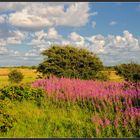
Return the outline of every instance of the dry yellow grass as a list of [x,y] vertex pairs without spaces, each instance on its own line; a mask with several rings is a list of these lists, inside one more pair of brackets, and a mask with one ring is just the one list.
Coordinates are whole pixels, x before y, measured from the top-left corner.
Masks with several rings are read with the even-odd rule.
[[[14,68],[10,67],[12,68],[0,68],[0,87],[1,87],[8,84],[9,83],[8,80],[8,74],[11,70],[16,69],[21,72],[23,73],[24,77],[22,83],[29,83],[34,81],[35,79],[36,81],[37,75],[40,73],[37,73],[35,69],[23,68]],[[121,76],[116,75],[115,71],[111,70],[112,71],[103,71],[109,75],[109,79],[112,81],[123,81],[123,78],[119,77]]]
[[0,68],[0,87],[8,84],[9,83],[8,80],[8,74],[11,70],[16,69],[21,72],[23,73],[24,77],[22,83],[28,83],[34,81],[37,77],[38,74],[35,69],[21,68]]
[[122,81],[125,80],[121,77],[117,75],[115,70],[111,70],[110,72],[109,70],[109,79],[112,81]]

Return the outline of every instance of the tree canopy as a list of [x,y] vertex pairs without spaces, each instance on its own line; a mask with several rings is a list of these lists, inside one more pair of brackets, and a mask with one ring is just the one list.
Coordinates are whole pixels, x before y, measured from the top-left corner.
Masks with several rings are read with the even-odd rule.
[[43,62],[39,64],[38,69],[39,72],[43,73],[43,75],[54,75],[60,77],[76,78],[85,79],[95,79],[97,75],[98,71],[102,70],[103,68],[103,64],[99,57],[94,53],[89,51],[86,49],[82,48],[78,48],[71,46],[68,45],[64,46],[54,45],[50,47],[42,52],[42,55],[45,57]]

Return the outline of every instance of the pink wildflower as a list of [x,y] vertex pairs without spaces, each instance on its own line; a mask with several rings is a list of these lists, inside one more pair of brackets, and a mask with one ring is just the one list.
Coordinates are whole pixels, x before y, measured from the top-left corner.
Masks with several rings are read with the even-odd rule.
[[114,120],[114,124],[116,128],[119,126],[119,122],[117,118]]
[[108,127],[106,126],[110,125],[110,120],[108,119],[104,119],[104,127]]

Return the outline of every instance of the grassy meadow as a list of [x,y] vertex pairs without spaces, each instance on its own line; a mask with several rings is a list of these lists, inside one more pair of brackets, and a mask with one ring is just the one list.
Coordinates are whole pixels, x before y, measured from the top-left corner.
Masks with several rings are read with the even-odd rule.
[[[4,68],[0,68],[0,87],[1,87],[8,84],[9,83],[8,80],[8,74],[11,70],[16,69],[21,72],[23,73],[24,77],[22,83],[25,83],[32,82],[36,79],[39,74],[40,73],[36,72],[36,69],[26,68],[17,68],[11,67],[8,67]],[[109,77],[110,80],[113,81],[123,81],[123,78],[117,75],[116,74],[114,70],[109,70],[107,71],[106,69],[105,73],[108,73]]]
[[16,68],[12,67],[9,67],[5,68],[0,68],[0,87],[1,87],[8,84],[9,83],[8,78],[8,74],[11,70],[16,69],[22,73],[23,73],[24,77],[22,83],[26,83],[34,81],[37,77],[38,74],[35,69],[23,68]]
[[[139,121],[140,123],[139,117],[140,118],[139,110],[134,108],[137,107],[138,103],[135,92],[135,89],[123,88],[125,84],[123,79],[115,74],[115,71],[106,71],[110,76],[109,78],[110,80],[106,82],[87,80],[74,79],[62,78],[57,78],[53,77],[49,79],[37,79],[37,74],[35,69],[21,68],[16,68],[24,74],[24,78],[21,84],[12,87],[8,81],[8,74],[12,68],[0,68],[0,97],[1,101],[0,108],[0,114],[1,118],[0,123],[0,137],[16,138],[20,137],[25,138],[66,138],[81,137],[85,138],[104,137],[140,137]],[[26,86],[23,85],[28,83],[32,87]],[[132,95],[131,93],[135,93]]]

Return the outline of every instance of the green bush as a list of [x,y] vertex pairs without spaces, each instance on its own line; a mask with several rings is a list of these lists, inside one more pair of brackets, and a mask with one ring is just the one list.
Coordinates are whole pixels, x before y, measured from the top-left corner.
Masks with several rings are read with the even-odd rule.
[[42,55],[46,57],[45,58],[43,62],[38,66],[37,71],[41,72],[44,75],[54,75],[60,77],[76,78],[85,79],[95,79],[97,72],[103,69],[103,65],[102,62],[99,57],[97,57],[94,53],[89,51],[86,49],[82,48],[78,48],[70,46],[65,46],[53,45],[48,49],[42,52]]
[[13,116],[9,115],[6,111],[6,108],[9,107],[9,101],[7,100],[0,100],[0,132],[3,133],[1,132],[6,132],[13,127],[16,122],[16,120]]
[[18,72],[15,68],[15,70],[12,70],[8,75],[9,81],[13,83],[20,83],[22,80],[24,76],[23,75],[19,70]]
[[109,78],[107,74],[107,73],[101,71],[97,73],[95,77],[96,80],[106,81],[110,79]]
[[3,100],[7,98],[11,100],[16,100],[20,101],[27,100],[33,100],[39,105],[41,105],[41,103],[45,96],[45,92],[41,89],[37,88],[34,88],[26,85],[11,85],[13,86],[8,86],[4,87],[1,89],[0,90],[0,99]]
[[121,64],[115,67],[115,69],[117,72],[117,74],[123,77],[125,77],[123,78],[127,81],[136,82],[140,81],[140,65],[133,62],[132,62],[128,64]]

